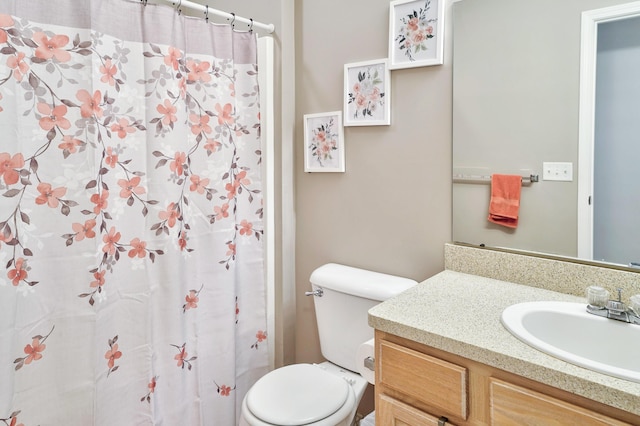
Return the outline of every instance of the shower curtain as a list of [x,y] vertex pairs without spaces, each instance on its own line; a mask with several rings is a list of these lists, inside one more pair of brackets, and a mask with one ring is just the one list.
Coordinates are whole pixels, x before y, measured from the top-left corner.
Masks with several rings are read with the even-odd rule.
[[124,0],[3,0],[0,4],[0,426],[235,425],[244,393],[268,369],[265,296],[263,280],[260,120],[255,34],[179,15],[173,8]]

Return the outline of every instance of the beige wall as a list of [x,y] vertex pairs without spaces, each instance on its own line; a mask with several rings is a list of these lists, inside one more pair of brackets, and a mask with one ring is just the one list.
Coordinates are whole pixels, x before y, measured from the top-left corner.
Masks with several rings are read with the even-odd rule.
[[312,300],[303,295],[309,288],[309,277],[313,269],[329,261],[422,280],[444,269],[443,244],[451,239],[451,70],[449,40],[445,39],[445,65],[392,71],[391,84],[392,125],[388,126],[345,127],[346,173],[303,173],[303,114],[343,110],[343,65],[349,63],[388,57],[389,0],[319,0],[296,2],[296,155],[295,160],[296,204],[296,286],[297,290],[296,357],[298,362],[321,361]]

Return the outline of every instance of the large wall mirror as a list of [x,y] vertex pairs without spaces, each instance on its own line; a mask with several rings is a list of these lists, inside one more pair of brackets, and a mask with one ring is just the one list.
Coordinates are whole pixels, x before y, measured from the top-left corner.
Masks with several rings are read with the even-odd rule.
[[[623,145],[619,148],[625,161],[615,159],[613,169],[635,172],[640,161],[640,77],[640,20],[619,19],[629,23],[624,29],[597,31],[608,35],[608,42],[595,40],[599,54],[610,41],[624,41],[623,46],[614,49],[631,50],[634,60],[620,68],[635,70],[631,80],[609,69],[596,75],[621,84],[607,89],[605,93],[638,91],[626,101],[632,104],[617,110],[601,101],[606,98],[601,91],[594,94],[593,107],[603,118],[594,124],[595,154],[578,153],[583,124],[580,111],[581,95],[581,19],[584,12],[630,3],[618,0],[457,0],[453,9],[453,240],[470,244],[522,250],[627,266],[640,261],[640,226],[637,222],[640,209],[640,186],[635,181],[600,171],[583,172],[587,157],[597,163],[604,156],[599,152],[614,153],[614,138],[634,141],[635,149]],[[518,226],[514,229],[490,223],[487,219],[491,186],[489,176],[496,173],[539,176],[538,182],[523,182]],[[578,221],[584,222],[584,210],[578,208],[580,202],[586,206],[591,220],[617,224],[620,232],[590,224],[591,239],[606,235],[613,250],[584,249],[584,231],[579,231]],[[607,176],[624,195],[623,200],[598,203],[610,190],[585,190],[583,185],[601,186]],[[621,111],[627,111],[626,121],[631,124],[623,136],[602,132],[604,124],[619,130]],[[543,165],[556,166],[561,166],[562,176],[550,169],[556,180],[546,180]],[[619,233],[628,235],[637,232],[626,244],[626,252],[620,255],[615,249],[624,241]],[[596,209],[603,206],[605,212],[624,212],[616,218],[606,217]],[[630,34],[637,34],[635,46],[628,41]],[[613,67],[621,60],[615,57],[608,66]],[[635,207],[628,204],[629,199],[635,199]]]

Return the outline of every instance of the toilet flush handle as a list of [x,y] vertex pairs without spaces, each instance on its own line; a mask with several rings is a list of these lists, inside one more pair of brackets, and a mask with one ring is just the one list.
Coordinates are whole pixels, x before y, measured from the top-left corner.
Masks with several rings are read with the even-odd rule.
[[321,288],[319,288],[313,291],[309,291],[305,292],[305,295],[308,296],[313,296],[322,297],[323,295],[323,289]]

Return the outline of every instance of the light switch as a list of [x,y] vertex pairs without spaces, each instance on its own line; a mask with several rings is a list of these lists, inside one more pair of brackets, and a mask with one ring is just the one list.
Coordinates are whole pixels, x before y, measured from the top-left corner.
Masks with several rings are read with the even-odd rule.
[[573,181],[573,163],[569,162],[543,162],[543,180],[548,181]]

